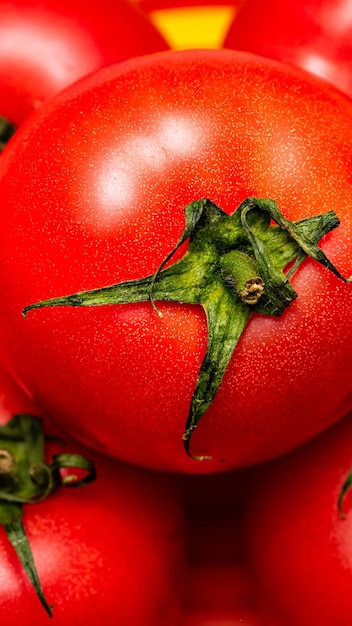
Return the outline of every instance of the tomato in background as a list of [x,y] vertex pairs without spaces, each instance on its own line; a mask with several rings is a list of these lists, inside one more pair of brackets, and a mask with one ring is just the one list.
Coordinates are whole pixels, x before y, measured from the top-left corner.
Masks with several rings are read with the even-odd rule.
[[352,600],[350,591],[352,582],[352,493],[348,491],[342,504],[346,519],[341,519],[338,512],[338,501],[341,490],[352,468],[352,414],[312,442],[285,457],[253,471],[252,480],[245,503],[243,526],[248,558],[254,579],[255,591],[262,614],[263,626],[310,626],[315,623],[321,626],[350,626],[352,617]]
[[[94,461],[97,472],[96,481],[80,489],[59,489],[39,504],[24,505],[23,520],[43,590],[49,604],[53,604],[53,620],[59,626],[74,624],[84,626],[101,620],[107,626],[114,626],[118,622],[139,626],[178,626],[183,606],[184,591],[183,586],[186,571],[184,514],[182,500],[177,486],[171,477],[140,470],[103,457],[73,441],[46,420],[47,430],[66,442],[62,443],[50,442],[47,447],[48,463],[53,455],[64,452],[80,454]],[[48,624],[48,616],[39,601],[6,535],[4,528],[0,525],[0,576],[2,581],[0,593],[1,613],[8,626],[30,626],[34,623],[39,626]],[[5,370],[0,368],[1,422],[5,421],[7,413],[26,413],[35,408]]]
[[352,189],[350,170],[352,155],[352,105],[347,98],[317,78],[275,62],[228,50],[164,52],[106,68],[80,81],[49,102],[19,130],[1,157],[0,298],[4,332],[1,338],[10,366],[41,408],[81,440],[106,453],[146,467],[190,473],[221,472],[273,457],[297,446],[344,416],[351,406],[352,288],[312,260],[306,260],[291,280],[299,296],[279,318],[254,314],[241,338],[214,401],[192,436],[192,452],[212,456],[212,460],[199,462],[185,455],[182,435],[206,346],[207,326],[203,310],[195,305],[160,302],[161,319],[149,302],[111,306],[76,308],[64,307],[32,311],[24,321],[21,311],[27,305],[42,299],[151,275],[174,247],[185,227],[184,205],[208,196],[229,215],[249,195],[274,198],[287,218],[296,220],[334,209],[342,222],[338,228],[324,238],[321,246],[344,275],[351,275]]
[[142,12],[124,0],[104,0],[98,3],[86,2],[82,0],[0,0],[0,114],[18,126],[32,111],[40,106],[45,100],[85,75],[105,65],[132,57],[167,49],[168,46],[161,35]]
[[261,0],[247,0],[231,26],[224,43],[224,47],[244,50],[290,63],[324,78],[352,97],[352,0],[306,0],[302,2],[294,0],[272,0],[268,3]]

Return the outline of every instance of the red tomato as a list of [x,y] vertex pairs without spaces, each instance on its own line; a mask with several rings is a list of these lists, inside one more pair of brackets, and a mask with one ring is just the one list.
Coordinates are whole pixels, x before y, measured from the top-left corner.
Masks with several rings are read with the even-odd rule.
[[351,316],[352,288],[312,260],[306,260],[291,280],[299,296],[279,318],[253,314],[240,340],[215,398],[192,437],[192,452],[211,456],[213,460],[197,462],[185,454],[182,436],[207,342],[207,323],[200,306],[160,302],[161,319],[149,303],[79,308],[65,307],[32,311],[24,321],[21,312],[25,306],[42,299],[152,275],[178,241],[185,227],[184,205],[200,198],[209,198],[230,215],[244,198],[254,195],[275,199],[288,219],[298,220],[334,209],[342,224],[323,239],[322,247],[344,276],[352,273],[352,212],[351,208],[352,106],[349,100],[321,80],[275,62],[231,51],[211,50],[160,53],[106,68],[77,83],[49,102],[18,131],[1,158],[0,295],[4,329],[2,342],[12,368],[42,408],[80,439],[109,454],[148,467],[187,472],[215,472],[259,462],[293,448],[345,415],[351,404],[352,331]]
[[[65,444],[48,443],[48,463],[53,455],[64,452],[77,453],[93,460],[97,470],[97,481],[82,488],[72,489],[60,488],[40,504],[24,505],[23,520],[44,593],[49,604],[53,604],[53,617],[58,626],[70,624],[84,626],[99,622],[112,626],[119,622],[136,626],[178,626],[183,602],[183,583],[185,572],[184,512],[179,490],[171,478],[127,466],[101,456],[69,439]],[[0,601],[2,614],[9,626],[47,625],[48,616],[39,601],[2,527],[0,526],[0,574],[1,582]],[[1,420],[3,424],[7,413],[39,413],[2,366],[0,376]],[[50,426],[49,432],[65,440],[67,435]]]
[[352,552],[351,547],[352,525],[352,493],[348,492],[343,502],[343,509],[347,519],[341,519],[337,507],[340,491],[352,468],[351,457],[352,414],[342,422],[296,452],[257,470],[248,494],[243,524],[249,560],[254,576],[258,601],[263,613],[263,626],[309,626],[313,624],[350,626],[352,617],[351,585],[352,581]]
[[[101,621],[108,626],[114,626],[117,622],[142,626],[179,625],[183,595],[182,583],[185,573],[184,547],[182,537],[182,510],[178,496],[169,481],[113,461],[94,457],[99,477],[95,483],[75,490],[62,488],[40,504],[27,506],[23,519],[42,587],[48,602],[53,604],[53,617],[59,626],[71,623],[81,626]],[[2,584],[1,595],[2,612],[9,626],[47,624],[48,618],[25,575],[2,527],[0,533],[1,571]]]
[[33,110],[37,108],[47,99],[81,77],[105,65],[139,55],[167,49],[167,46],[162,37],[142,13],[123,0],[106,0],[102,3],[85,2],[84,0],[0,0],[0,114],[19,125]]
[[352,72],[351,68],[352,56],[352,2],[349,0],[342,2],[334,0],[307,0],[301,2],[294,0],[272,0],[269,4],[261,0],[247,0],[230,28],[224,43],[225,47],[248,51],[268,57],[291,63],[324,78],[349,95],[352,96]]

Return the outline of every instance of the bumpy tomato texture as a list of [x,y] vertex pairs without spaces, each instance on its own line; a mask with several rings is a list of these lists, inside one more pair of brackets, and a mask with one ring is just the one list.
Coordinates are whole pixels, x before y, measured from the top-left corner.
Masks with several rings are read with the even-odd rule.
[[[190,436],[213,400],[241,335],[252,313],[279,316],[297,296],[288,279],[308,255],[321,263],[341,279],[345,279],[316,244],[324,235],[336,227],[339,223],[334,212],[293,223],[283,217],[274,201],[263,199],[251,198],[244,201],[232,215],[228,215],[208,199],[193,202],[185,208],[186,227],[174,250],[166,257],[154,276],[95,290],[47,300],[24,307],[24,316],[32,309],[54,306],[88,306],[140,302],[150,299],[156,311],[160,313],[154,303],[154,299],[202,305],[206,313],[208,324],[208,344],[192,400],[183,438],[187,454],[198,460],[209,459],[204,456],[193,456],[190,452]],[[163,271],[163,268],[175,253],[189,238],[189,249],[180,260]],[[294,259],[294,264],[288,274],[284,275],[283,269]],[[278,226],[274,229],[269,220],[274,220]]]
[[136,56],[168,49],[167,45],[157,30],[143,14],[125,0],[104,0],[98,3],[86,2],[79,0],[45,0],[41,2],[34,0],[1,0],[0,5],[0,114],[18,125],[34,110],[38,108],[45,100],[87,74],[102,66]]
[[352,96],[352,72],[351,68],[352,52],[352,2],[341,2],[334,0],[307,0],[300,2],[293,0],[273,0],[269,3],[264,3],[260,0],[247,0],[231,26],[224,44],[225,47],[234,48],[251,52],[290,63],[324,78],[349,95]]
[[62,483],[60,476],[60,471],[65,468],[79,468],[88,472],[84,478],[79,480],[70,475],[65,476],[64,484],[71,486],[80,486],[95,479],[95,468],[91,462],[77,455],[56,454],[51,465],[44,462],[44,437],[40,418],[18,414],[5,425],[0,427],[0,523],[4,528],[8,537],[18,556],[26,573],[47,613],[52,617],[52,607],[48,604],[39,579],[32,553],[22,521],[23,504],[34,504],[40,502]]
[[296,452],[253,472],[244,507],[243,530],[247,555],[249,562],[264,626],[309,626],[313,624],[350,626],[352,611],[351,585],[352,581],[352,557],[351,544],[352,522],[352,499],[350,490],[345,494],[344,507],[345,519],[341,519],[338,510],[338,497],[351,470],[352,415]]

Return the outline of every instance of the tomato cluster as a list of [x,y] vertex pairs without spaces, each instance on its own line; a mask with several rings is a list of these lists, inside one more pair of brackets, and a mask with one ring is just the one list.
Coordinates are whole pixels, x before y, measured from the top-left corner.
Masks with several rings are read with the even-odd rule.
[[[104,1],[104,6],[58,0],[13,0],[0,4],[0,188],[0,499],[1,605],[7,624],[46,623],[49,613],[58,624],[121,623],[134,626],[349,626],[352,618],[350,524],[352,370],[352,111],[347,30],[339,26],[348,16],[329,2],[309,0],[304,7],[286,0],[264,9],[272,30],[263,28],[262,6],[255,0],[242,3],[222,49],[170,50],[146,14],[164,4]],[[191,4],[175,0],[164,8]]]

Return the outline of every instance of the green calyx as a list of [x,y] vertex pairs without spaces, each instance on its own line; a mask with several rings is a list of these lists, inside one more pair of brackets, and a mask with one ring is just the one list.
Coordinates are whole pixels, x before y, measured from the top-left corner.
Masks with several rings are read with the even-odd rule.
[[[192,434],[204,414],[212,403],[240,337],[253,313],[275,316],[280,316],[298,295],[288,280],[307,256],[322,264],[342,280],[347,281],[334,266],[317,245],[321,238],[340,224],[333,210],[324,214],[294,222],[288,220],[281,214],[274,200],[253,197],[246,199],[230,216],[208,199],[200,199],[185,206],[185,228],[178,242],[153,275],[97,289],[49,299],[27,306],[23,311],[24,317],[31,309],[61,306],[94,306],[142,302],[150,300],[156,312],[160,315],[155,301],[175,302],[201,305],[206,312],[208,331],[208,342],[191,403],[183,437],[185,449],[188,455],[197,460],[203,460],[211,457],[195,456],[190,452],[190,442]],[[179,247],[188,240],[188,250],[180,260],[165,267]],[[286,275],[284,270],[289,263],[294,263]]]
[[10,139],[13,135],[15,133],[16,129],[15,125],[6,118],[0,116],[0,152],[2,152]]
[[[41,419],[27,414],[17,414],[4,426],[0,426],[0,523],[4,528],[10,541],[18,556],[26,573],[47,613],[52,617],[52,607],[47,602],[42,589],[27,536],[22,521],[23,505],[40,503],[55,489],[60,486],[81,486],[95,479],[95,468],[91,461],[78,455],[66,454],[58,454],[53,456],[51,465],[45,462],[44,451],[44,437]],[[62,478],[60,471],[64,468],[79,468],[87,472],[82,480],[76,480],[72,474]]]
[[343,509],[344,500],[346,496],[348,491],[351,489],[352,485],[352,471],[350,471],[347,476],[340,490],[337,505],[338,512],[340,519],[341,519],[345,520],[346,516]]

